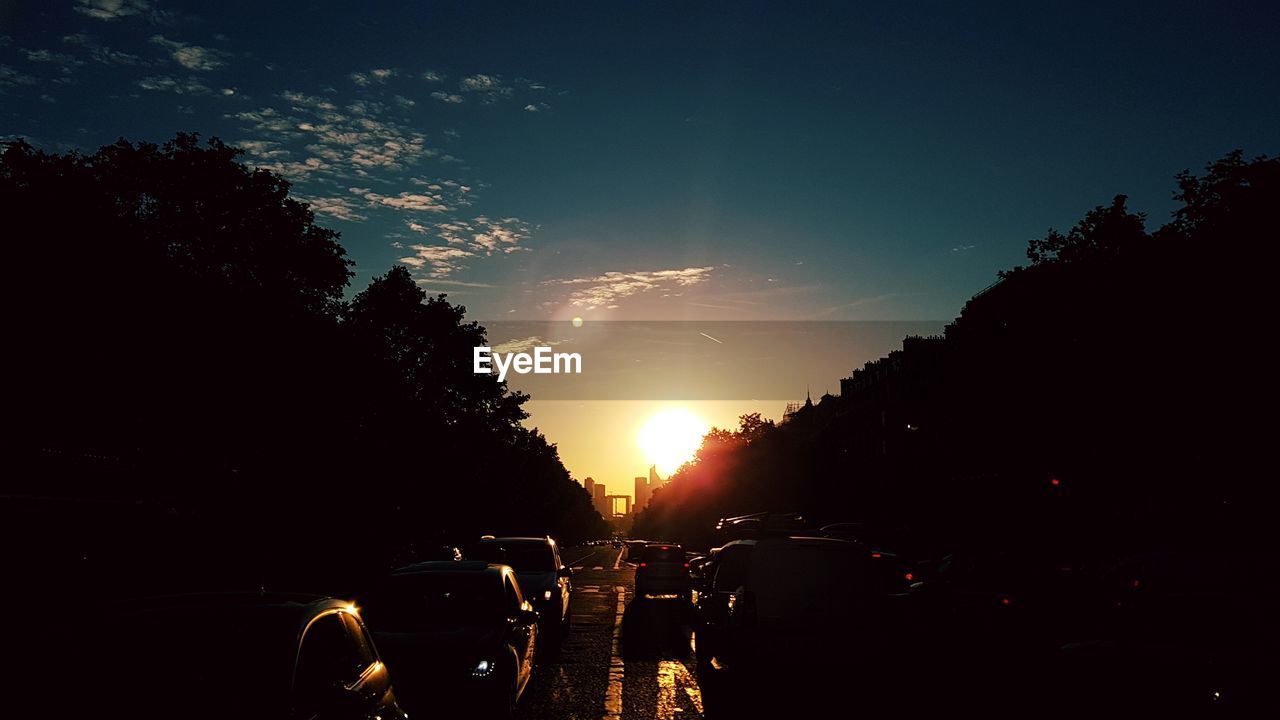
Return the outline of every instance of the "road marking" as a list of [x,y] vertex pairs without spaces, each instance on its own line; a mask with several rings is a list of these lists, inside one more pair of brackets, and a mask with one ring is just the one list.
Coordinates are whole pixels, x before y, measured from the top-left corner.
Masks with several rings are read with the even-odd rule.
[[619,549],[617,557],[613,566],[613,570],[618,570],[624,550],[625,549]]
[[578,571],[583,570],[584,566],[580,565],[577,565],[572,567],[573,570]]
[[617,601],[615,620],[612,636],[608,683],[604,700],[604,711],[603,720],[621,720],[623,710],[622,699],[623,682],[625,673],[625,666],[622,655],[622,623],[626,605],[626,592],[624,586],[615,586]]
[[594,571],[599,571],[605,569],[601,566],[595,566],[591,569]]

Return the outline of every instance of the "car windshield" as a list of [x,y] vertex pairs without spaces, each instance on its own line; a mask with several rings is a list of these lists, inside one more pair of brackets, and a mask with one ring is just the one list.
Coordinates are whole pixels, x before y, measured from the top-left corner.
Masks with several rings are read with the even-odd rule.
[[642,561],[648,563],[682,563],[684,559],[684,552],[679,546],[665,545],[660,546],[652,545],[645,549]]
[[470,558],[497,564],[505,564],[517,571],[557,571],[554,554],[546,543],[480,543],[470,554]]
[[495,576],[488,573],[418,573],[393,577],[372,593],[358,599],[363,618],[374,632],[420,632],[491,623],[502,614],[502,589]]

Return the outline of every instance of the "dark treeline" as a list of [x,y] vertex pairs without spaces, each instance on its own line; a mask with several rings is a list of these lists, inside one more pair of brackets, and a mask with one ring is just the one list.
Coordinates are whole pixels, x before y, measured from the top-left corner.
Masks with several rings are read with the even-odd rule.
[[697,458],[677,473],[636,520],[637,534],[706,545],[716,518],[764,510],[801,511],[815,522],[856,521],[909,530],[923,553],[968,546],[1024,551],[1049,562],[1186,546],[1243,552],[1259,549],[1271,505],[1265,501],[1271,462],[1264,460],[1271,401],[1269,317],[1275,241],[1280,237],[1280,160],[1246,160],[1238,151],[1209,166],[1204,174],[1181,173],[1176,180],[1178,208],[1171,221],[1152,233],[1121,196],[1091,211],[1067,233],[1053,231],[1029,244],[1030,265],[1004,272],[996,284],[973,297],[939,338],[907,338],[899,350],[842,380],[842,392],[796,412],[777,425],[749,415],[738,430],[716,430],[707,437]]
[[307,205],[290,198],[286,180],[239,163],[236,149],[189,134],[160,145],[120,141],[90,155],[44,153],[22,142],[7,143],[0,159],[0,210],[9,258],[8,334],[10,443],[3,490],[7,527],[32,563],[72,559],[113,578],[123,556],[153,584],[179,583],[185,566],[198,566],[204,584],[224,573],[226,583],[283,586],[348,583],[442,541],[463,542],[483,533],[554,533],[567,540],[603,533],[603,522],[542,434],[522,427],[524,395],[470,369],[471,347],[484,344],[485,331],[443,296],[426,297],[403,267],[394,268],[346,301],[351,268],[336,232],[317,225]]

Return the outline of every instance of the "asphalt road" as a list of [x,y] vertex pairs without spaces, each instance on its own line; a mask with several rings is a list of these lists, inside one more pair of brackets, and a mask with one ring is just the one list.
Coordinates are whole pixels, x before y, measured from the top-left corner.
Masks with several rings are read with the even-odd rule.
[[702,718],[702,700],[696,679],[688,629],[679,607],[634,601],[634,566],[620,559],[621,551],[610,546],[563,548],[562,560],[573,569],[572,629],[558,656],[544,661],[520,708],[519,717],[527,719],[654,720],[693,720]]

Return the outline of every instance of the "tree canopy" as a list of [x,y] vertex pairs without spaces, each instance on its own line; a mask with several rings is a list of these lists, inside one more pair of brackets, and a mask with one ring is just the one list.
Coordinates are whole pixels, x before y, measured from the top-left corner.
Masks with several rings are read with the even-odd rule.
[[485,330],[443,296],[427,297],[403,266],[393,268],[347,301],[351,267],[337,232],[319,225],[308,205],[291,197],[287,180],[239,162],[240,151],[217,140],[182,133],[164,144],[117,142],[91,154],[43,152],[22,141],[7,142],[0,153],[0,210],[12,263],[12,345],[18,383],[11,407],[24,421],[14,437],[21,469],[6,480],[6,491],[24,495],[107,498],[154,502],[173,509],[229,547],[237,542],[260,563],[273,554],[305,559],[296,538],[337,528],[382,539],[353,553],[351,563],[383,561],[431,538],[511,531],[584,536],[603,532],[603,523],[542,434],[523,428],[525,396],[470,368],[471,348],[485,343]]

